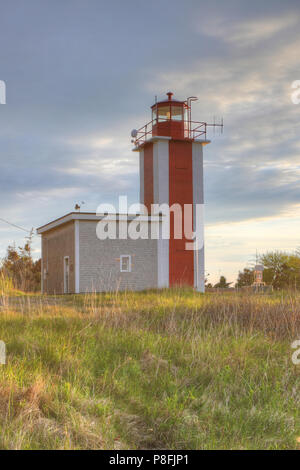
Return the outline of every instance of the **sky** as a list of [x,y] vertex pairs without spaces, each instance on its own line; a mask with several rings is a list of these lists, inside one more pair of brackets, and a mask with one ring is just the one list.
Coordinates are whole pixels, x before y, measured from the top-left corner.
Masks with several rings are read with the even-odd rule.
[[[209,136],[213,142],[204,148],[206,272],[209,282],[216,282],[221,273],[234,282],[238,272],[255,261],[255,254],[273,250],[293,251],[300,246],[300,105],[291,103],[292,83],[300,78],[300,0],[236,1],[152,0],[148,2],[141,0],[25,0],[0,1],[0,79],[6,83],[6,104],[0,106],[0,217],[27,229],[36,228],[73,210],[75,204],[85,200],[84,211],[95,211],[99,203],[116,203],[119,194],[127,195],[130,204],[139,200],[138,155],[131,150],[130,131],[148,122],[155,95],[160,99],[171,89],[179,100],[195,94],[199,99],[193,106],[193,120],[211,122],[215,116],[224,118],[224,133]],[[0,257],[4,257],[8,244],[22,245],[26,233],[0,221]],[[36,235],[33,242],[34,257],[39,257],[40,241]]]

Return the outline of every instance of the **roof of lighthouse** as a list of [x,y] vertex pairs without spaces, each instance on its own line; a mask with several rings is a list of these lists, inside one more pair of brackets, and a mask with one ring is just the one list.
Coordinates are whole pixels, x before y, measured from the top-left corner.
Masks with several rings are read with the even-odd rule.
[[169,92],[167,93],[168,99],[164,100],[161,100],[154,103],[151,107],[152,108],[159,104],[164,104],[171,103],[175,105],[182,105],[186,102],[185,101],[173,99],[173,93],[171,92]]

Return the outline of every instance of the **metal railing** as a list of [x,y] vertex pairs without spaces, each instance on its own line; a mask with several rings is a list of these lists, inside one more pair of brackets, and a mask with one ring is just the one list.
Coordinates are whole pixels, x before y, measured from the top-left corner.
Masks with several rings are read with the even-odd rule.
[[136,131],[136,136],[133,142],[136,146],[140,146],[153,136],[153,127],[159,122],[167,122],[165,121],[180,123],[178,122],[183,122],[184,130],[184,139],[189,139],[193,140],[201,138],[206,139],[207,131],[207,126],[210,126],[206,122],[190,121],[186,120],[182,121],[174,121],[167,119],[159,118],[159,120],[156,119],[149,122],[145,125]]

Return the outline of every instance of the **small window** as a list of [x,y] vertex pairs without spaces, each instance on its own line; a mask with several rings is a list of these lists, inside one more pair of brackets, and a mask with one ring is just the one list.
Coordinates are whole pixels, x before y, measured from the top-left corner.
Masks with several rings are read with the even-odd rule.
[[131,272],[131,256],[129,255],[121,255],[120,260],[120,272]]

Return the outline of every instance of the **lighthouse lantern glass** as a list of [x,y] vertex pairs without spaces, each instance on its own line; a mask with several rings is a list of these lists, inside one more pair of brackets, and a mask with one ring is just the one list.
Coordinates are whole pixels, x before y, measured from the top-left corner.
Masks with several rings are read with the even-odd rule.
[[183,110],[182,106],[172,106],[172,120],[174,120],[181,121],[183,118]]
[[160,122],[168,120],[170,120],[171,115],[170,110],[170,106],[159,106],[158,109],[158,121]]
[[157,124],[156,123],[157,117],[157,107],[154,107],[152,110],[152,117],[153,125]]

